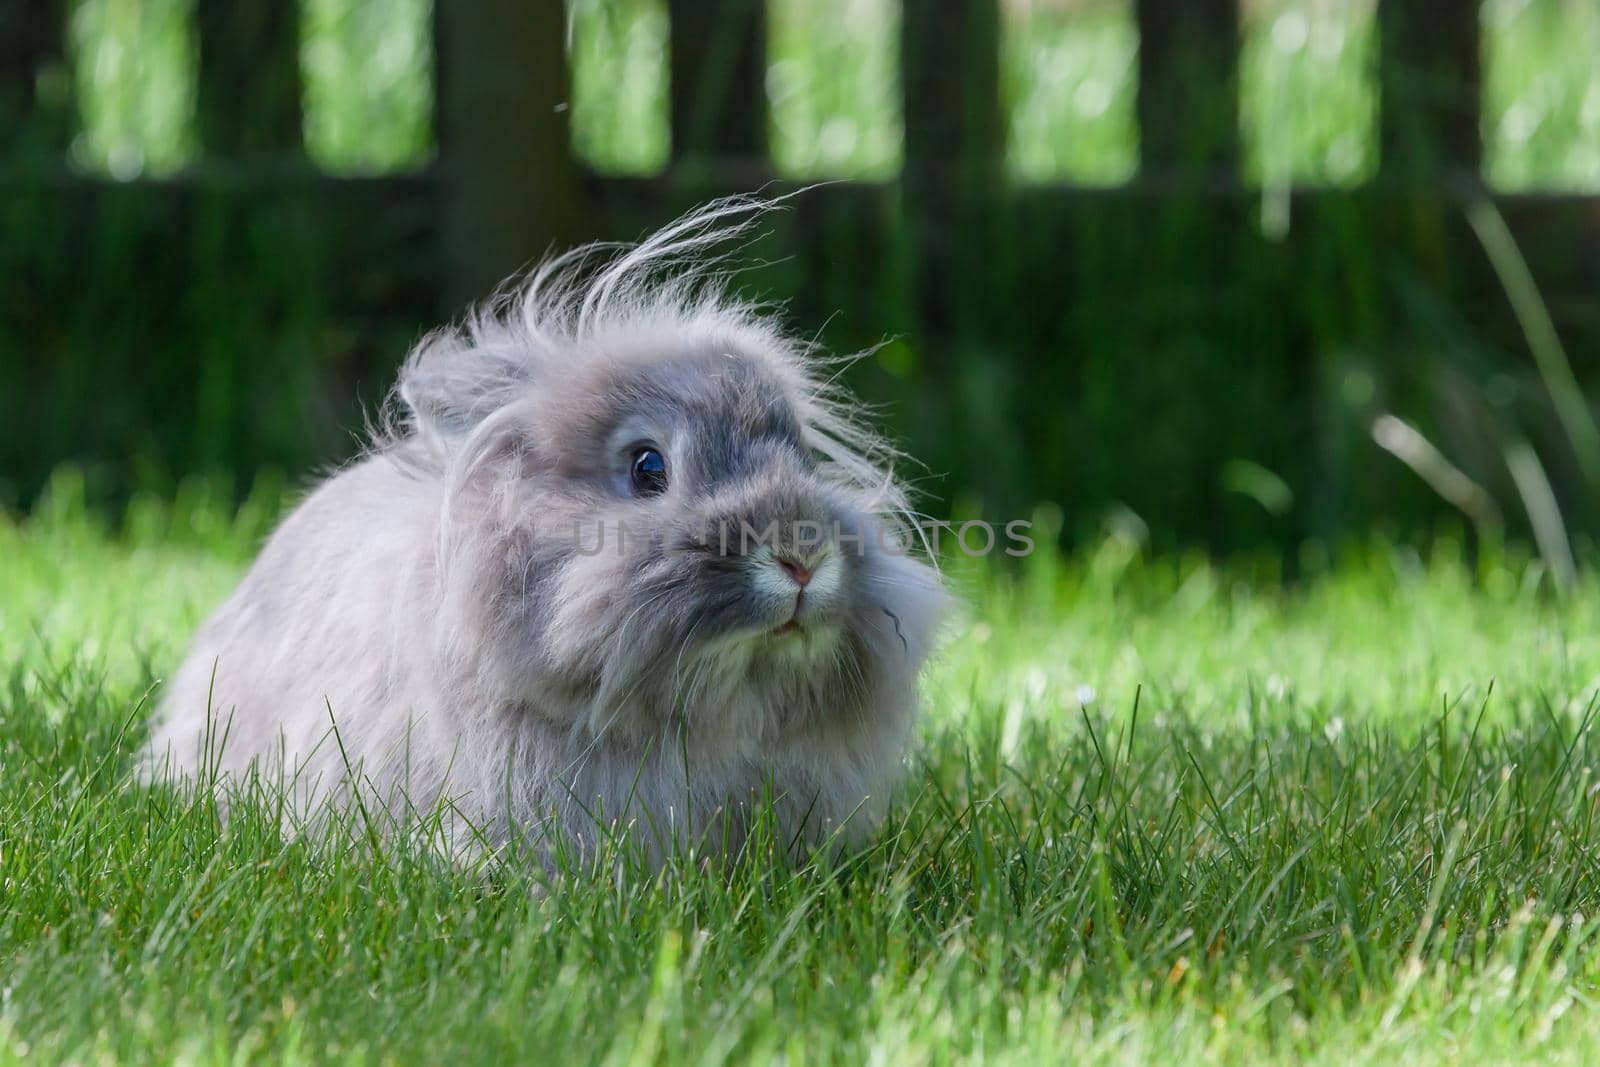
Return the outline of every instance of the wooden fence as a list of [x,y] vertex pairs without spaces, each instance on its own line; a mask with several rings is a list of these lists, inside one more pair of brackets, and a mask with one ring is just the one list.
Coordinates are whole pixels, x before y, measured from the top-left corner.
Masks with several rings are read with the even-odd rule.
[[[552,246],[584,238],[630,236],[709,195],[760,188],[774,179],[767,150],[764,0],[669,0],[672,158],[663,174],[645,180],[590,173],[571,150],[563,5],[557,0],[436,0],[437,161],[422,172],[366,178],[322,175],[304,160],[295,0],[198,0],[200,161],[179,176],[127,185],[75,172],[64,161],[74,122],[68,93],[42,94],[39,86],[63,83],[65,0],[0,2],[0,144],[30,142],[15,166],[0,157],[0,191],[25,191],[47,210],[91,216],[104,198],[144,196],[186,225],[193,201],[229,194],[245,199],[291,189],[331,234],[332,304],[351,316],[390,307],[453,309]],[[1140,229],[1152,210],[1182,202],[1244,227],[1258,195],[1240,179],[1237,93],[1240,38],[1236,0],[1138,0],[1140,170],[1133,182],[1111,189],[1008,185],[1003,170],[999,0],[904,0],[902,17],[903,169],[893,183],[841,182],[810,193],[800,205],[800,258],[845,275],[875,270],[889,230],[905,270],[912,322],[885,324],[909,334],[925,354],[927,417],[936,425],[954,387],[940,353],[952,338],[982,333],[998,320],[1044,313],[1016,302],[1051,298],[1031,281],[973,280],[996,243],[1030,233],[1036,260],[1013,275],[1050,273],[1053,253],[1112,219],[1136,248],[1162,247]],[[1468,241],[1432,241],[1434,230],[1460,231],[1460,205],[1481,193],[1479,14],[1476,3],[1378,0],[1381,168],[1360,191],[1295,191],[1297,218],[1360,204],[1375,232],[1392,232],[1427,268],[1449,276]],[[1592,299],[1600,289],[1600,199],[1563,195],[1495,195],[1565,328],[1576,322],[1583,339],[1600,336]],[[1202,286],[1217,268],[1202,249],[1192,271]]]
[[[476,293],[550,245],[608,230],[606,205],[672,188],[679,199],[765,185],[770,179],[765,108],[765,16],[763,0],[670,0],[671,159],[666,175],[648,182],[588,173],[569,147],[564,6],[556,0],[438,0],[436,22],[438,163],[420,174],[369,178],[321,176],[303,164],[297,2],[198,0],[200,161],[187,174],[158,183],[174,189],[232,182],[312,181],[339,207],[426,216],[448,253],[438,265],[456,291]],[[902,25],[905,215],[926,228],[932,287],[962,242],[946,240],[1006,189],[1001,167],[1005,128],[999,91],[1000,0],[905,0]],[[1122,190],[1028,189],[1023,196],[1136,196],[1199,183],[1224,195],[1238,188],[1237,77],[1240,44],[1236,0],[1136,0],[1140,50],[1138,114],[1143,161],[1138,179]],[[1480,160],[1479,17],[1475,3],[1380,0],[1382,186],[1460,194],[1477,186]],[[70,100],[40,101],[37,87],[65,67],[65,0],[0,4],[0,138],[51,139],[63,155],[73,127]],[[103,183],[91,176],[66,177],[65,165],[55,181],[89,187]],[[1565,198],[1507,197],[1545,204]]]

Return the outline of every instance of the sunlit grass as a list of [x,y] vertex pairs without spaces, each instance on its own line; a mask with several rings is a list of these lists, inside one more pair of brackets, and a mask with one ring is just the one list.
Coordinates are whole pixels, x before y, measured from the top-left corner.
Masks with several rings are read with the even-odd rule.
[[1249,566],[1149,556],[1117,534],[1069,560],[1041,552],[1009,575],[958,562],[951,575],[969,603],[926,681],[929,709],[901,798],[879,845],[841,870],[791,869],[760,852],[720,870],[679,863],[655,879],[627,866],[572,871],[552,888],[525,862],[496,871],[447,868],[402,842],[373,842],[349,824],[314,839],[287,835],[262,799],[238,802],[225,828],[209,802],[130,781],[153,685],[173,667],[190,630],[240,575],[270,515],[269,494],[236,520],[198,483],[176,509],[145,499],[124,522],[95,520],[66,475],[31,520],[0,519],[0,926],[0,1061],[523,1061],[552,1055],[574,1062],[874,1061],[1316,1062],[1585,1061],[1598,1052],[1593,1003],[1600,984],[1593,702],[1600,679],[1600,583],[1590,576],[1559,600],[1536,565],[1498,556],[1469,566],[1449,541],[1426,554],[1374,543],[1292,588]]

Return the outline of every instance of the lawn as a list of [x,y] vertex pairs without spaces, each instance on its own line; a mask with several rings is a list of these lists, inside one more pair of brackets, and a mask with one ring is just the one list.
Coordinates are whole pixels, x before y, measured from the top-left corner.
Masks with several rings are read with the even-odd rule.
[[1470,568],[1448,539],[1423,552],[1375,544],[1306,563],[1292,587],[1265,566],[1148,557],[1122,533],[1064,560],[1041,554],[1010,574],[952,565],[968,605],[926,681],[929,710],[900,804],[876,848],[833,869],[787,869],[759,850],[721,870],[673,866],[655,880],[576,870],[549,893],[529,869],[460,870],[348,827],[319,842],[283,836],[267,804],[245,805],[224,829],[208,802],[132,784],[131,767],[155,681],[174,664],[187,632],[238,576],[273,509],[267,492],[233,521],[201,490],[171,505],[139,500],[115,528],[86,514],[74,479],[61,477],[35,516],[0,526],[0,1060],[702,1062],[787,1056],[789,1062],[1257,1061],[1291,1055],[1322,1062],[1595,1059],[1600,1045],[1591,1002],[1600,983],[1594,697],[1600,674],[1599,580],[1558,601],[1534,565],[1497,555]]

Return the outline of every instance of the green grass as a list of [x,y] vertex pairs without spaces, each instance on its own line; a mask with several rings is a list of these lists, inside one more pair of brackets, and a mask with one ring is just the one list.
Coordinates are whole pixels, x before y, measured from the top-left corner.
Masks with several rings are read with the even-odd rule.
[[876,849],[835,871],[789,870],[759,852],[718,871],[673,866],[655,880],[578,872],[547,895],[529,871],[464,872],[341,827],[326,842],[285,838],[263,804],[245,804],[223,829],[209,803],[131,784],[130,766],[155,678],[172,667],[187,632],[238,576],[275,505],[268,486],[237,521],[221,519],[213,494],[191,486],[175,508],[142,500],[115,531],[84,513],[78,484],[63,477],[34,518],[0,526],[0,1061],[589,1061],[697,1063],[787,1055],[789,1062],[1257,1061],[1294,1056],[1317,1062],[1591,1061],[1600,1048],[1593,1008],[1600,972],[1593,696],[1600,679],[1600,580],[1556,601],[1537,568],[1508,558],[1467,566],[1447,540],[1428,553],[1371,545],[1288,589],[1259,569],[1144,555],[1116,535],[1068,561],[1042,555],[1009,577],[956,567],[970,606],[927,680],[930,708],[903,798]]

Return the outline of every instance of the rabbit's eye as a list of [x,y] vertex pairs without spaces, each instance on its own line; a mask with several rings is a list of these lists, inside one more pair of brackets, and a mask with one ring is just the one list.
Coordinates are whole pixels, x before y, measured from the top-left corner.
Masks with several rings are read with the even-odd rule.
[[641,447],[634,452],[630,475],[631,485],[635,494],[641,496],[653,496],[665,492],[668,483],[665,459],[657,449],[649,447]]

